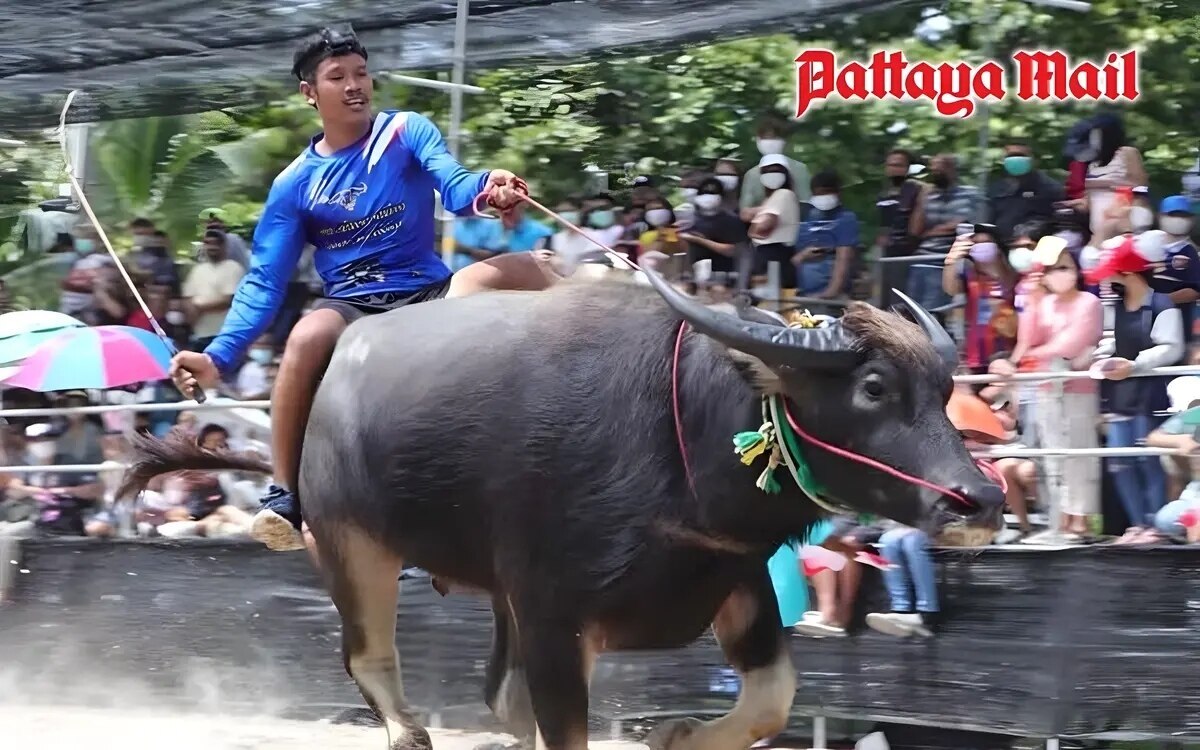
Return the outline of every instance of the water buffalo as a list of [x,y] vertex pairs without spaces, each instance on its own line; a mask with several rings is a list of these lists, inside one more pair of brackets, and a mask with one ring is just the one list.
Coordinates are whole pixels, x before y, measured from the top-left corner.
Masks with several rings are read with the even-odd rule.
[[[586,749],[590,673],[597,655],[611,650],[684,647],[711,626],[730,664],[743,675],[741,695],[730,714],[713,721],[660,724],[647,742],[671,750],[736,750],[778,733],[787,722],[797,683],[765,562],[784,541],[800,537],[824,513],[787,479],[778,495],[765,493],[754,485],[762,466],[746,467],[732,451],[732,435],[759,427],[763,393],[784,393],[800,426],[827,446],[807,451],[811,469],[830,494],[859,510],[930,528],[951,519],[996,524],[1003,498],[999,489],[981,473],[943,411],[952,387],[953,344],[935,320],[909,301],[916,322],[858,303],[830,327],[788,328],[764,313],[733,315],[705,307],[649,272],[652,288],[618,281],[565,282],[544,292],[500,292],[411,306],[354,323],[341,340],[316,398],[305,439],[299,494],[343,628],[344,666],[387,726],[389,750],[430,748],[430,737],[406,709],[396,642],[397,577],[404,564],[420,566],[446,582],[490,595],[496,619],[485,689],[487,704],[527,743],[551,750]],[[222,467],[267,470],[249,459],[205,454],[179,443],[142,442],[130,487],[166,470]],[[845,451],[880,462],[866,469]]]

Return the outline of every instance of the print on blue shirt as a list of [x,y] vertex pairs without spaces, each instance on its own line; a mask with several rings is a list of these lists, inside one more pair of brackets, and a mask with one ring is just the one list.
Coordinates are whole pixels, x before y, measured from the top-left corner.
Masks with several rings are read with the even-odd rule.
[[415,112],[383,111],[376,116],[371,132],[358,142],[329,156],[320,156],[314,147],[320,136],[274,180],[254,236],[250,269],[237,291],[221,332],[205,351],[224,372],[269,325],[280,308],[289,281],[306,244],[315,246],[314,265],[328,297],[353,299],[368,304],[384,295],[414,293],[451,275],[434,247],[434,190],[441,192],[444,208],[457,214],[467,213],[486,182],[487,172],[470,172],[449,154],[439,130],[429,119]]

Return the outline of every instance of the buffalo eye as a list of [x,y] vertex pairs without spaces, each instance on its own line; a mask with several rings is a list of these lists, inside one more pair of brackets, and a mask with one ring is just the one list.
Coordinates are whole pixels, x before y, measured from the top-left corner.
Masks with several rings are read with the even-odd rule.
[[873,400],[879,400],[885,395],[885,387],[882,379],[877,375],[872,375],[863,380],[862,389],[866,396]]

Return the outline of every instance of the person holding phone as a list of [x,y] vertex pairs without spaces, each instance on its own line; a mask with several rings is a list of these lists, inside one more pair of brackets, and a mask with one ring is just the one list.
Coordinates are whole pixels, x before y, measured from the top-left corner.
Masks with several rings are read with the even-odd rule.
[[829,299],[843,296],[850,289],[852,263],[859,244],[858,220],[853,211],[841,205],[840,197],[841,183],[838,174],[830,169],[815,174],[811,181],[812,197],[809,202],[811,207],[801,224],[796,246],[801,250],[793,256],[792,261],[797,267],[798,281],[797,289],[801,296]]
[[1017,323],[1014,300],[1018,277],[995,241],[995,226],[988,224],[963,224],[958,227],[958,234],[943,264],[942,289],[948,295],[966,294],[965,319],[964,363],[973,372],[984,373],[994,356],[1011,351],[1017,337]]

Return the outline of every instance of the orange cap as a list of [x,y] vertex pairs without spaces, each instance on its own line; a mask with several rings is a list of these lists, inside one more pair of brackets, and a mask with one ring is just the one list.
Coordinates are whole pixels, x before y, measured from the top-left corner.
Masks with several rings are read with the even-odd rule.
[[946,408],[947,416],[955,427],[969,439],[981,442],[1002,442],[1007,440],[1008,436],[999,419],[984,400],[973,394],[954,390]]

